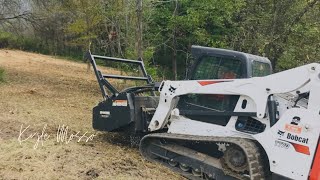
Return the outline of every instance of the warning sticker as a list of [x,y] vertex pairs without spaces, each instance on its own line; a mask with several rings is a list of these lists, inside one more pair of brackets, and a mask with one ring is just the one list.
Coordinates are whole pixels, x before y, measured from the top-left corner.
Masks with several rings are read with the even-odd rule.
[[285,126],[285,130],[293,133],[300,134],[302,131],[302,127],[296,125],[286,124]]
[[127,100],[115,100],[114,102],[113,100],[112,106],[127,106],[128,104]]
[[110,111],[100,111],[100,116],[103,118],[108,118],[110,115]]

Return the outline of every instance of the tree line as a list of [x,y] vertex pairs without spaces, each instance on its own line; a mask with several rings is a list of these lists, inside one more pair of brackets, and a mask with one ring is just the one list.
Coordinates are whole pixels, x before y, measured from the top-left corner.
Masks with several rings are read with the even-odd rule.
[[206,0],[93,0],[89,1],[85,0],[0,0],[0,47],[15,48],[47,54],[82,58],[84,52],[88,50],[90,43],[90,50],[96,54],[133,59],[141,57],[147,66],[150,73],[159,77],[175,79],[184,77],[192,61],[190,50],[192,44],[206,46],[231,49],[268,57],[272,62],[274,69],[278,71],[313,62],[319,62],[320,36],[320,0]]

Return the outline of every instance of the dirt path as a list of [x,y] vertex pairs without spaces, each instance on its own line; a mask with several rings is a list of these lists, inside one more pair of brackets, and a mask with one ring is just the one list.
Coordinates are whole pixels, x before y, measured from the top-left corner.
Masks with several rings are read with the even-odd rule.
[[[6,73],[6,83],[0,84],[0,179],[128,179],[180,179],[182,178],[169,170],[159,165],[148,163],[142,159],[137,149],[112,142],[119,137],[115,134],[94,132],[91,126],[91,110],[101,98],[99,89],[92,71],[88,73],[86,64],[67,61],[43,55],[11,50],[0,50],[0,67],[4,68]],[[64,132],[68,131],[68,136],[59,135],[61,141],[63,137],[68,137],[69,142],[57,142],[57,134],[59,126],[64,128]],[[79,135],[70,140],[70,133]]]

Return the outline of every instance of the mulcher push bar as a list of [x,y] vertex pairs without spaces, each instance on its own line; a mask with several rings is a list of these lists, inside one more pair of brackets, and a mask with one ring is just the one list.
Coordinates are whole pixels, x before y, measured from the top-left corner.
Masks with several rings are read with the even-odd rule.
[[[144,64],[142,60],[133,60],[118,58],[95,55],[93,55],[89,50],[86,54],[85,58],[86,60],[90,60],[90,62],[92,65],[102,93],[102,95],[104,99],[108,99],[110,97],[107,93],[104,87],[105,87],[111,92],[113,97],[118,95],[119,91],[113,86],[111,84],[107,79],[108,78],[118,79],[137,80],[146,81],[148,85],[152,83],[152,79],[147,73]],[[102,74],[100,70],[97,69],[96,60],[94,59],[100,59],[105,61],[120,62],[130,64],[137,64],[141,70],[143,75],[142,77],[130,76],[125,76],[109,74]]]

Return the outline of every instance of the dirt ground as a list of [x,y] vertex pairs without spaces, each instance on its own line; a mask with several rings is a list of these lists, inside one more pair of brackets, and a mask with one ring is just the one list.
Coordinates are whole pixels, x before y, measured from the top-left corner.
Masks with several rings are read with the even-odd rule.
[[[101,99],[100,91],[93,72],[87,72],[87,64],[68,61],[49,56],[12,50],[0,50],[0,67],[5,69],[5,83],[0,83],[0,179],[120,179],[181,179],[183,178],[160,165],[147,162],[141,157],[137,148],[133,148],[122,142],[121,136],[113,133],[101,133],[93,130],[91,124],[92,109]],[[110,71],[112,69],[102,68]]]

